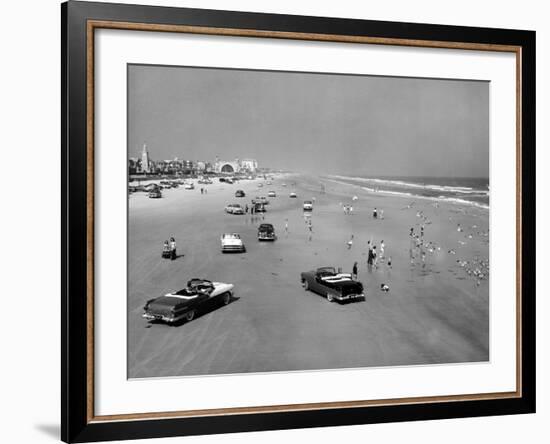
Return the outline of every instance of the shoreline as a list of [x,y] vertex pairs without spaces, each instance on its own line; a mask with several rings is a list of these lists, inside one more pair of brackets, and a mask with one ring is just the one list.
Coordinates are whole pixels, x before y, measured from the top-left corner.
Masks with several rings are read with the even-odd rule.
[[[458,205],[468,205],[487,210],[490,210],[490,205],[483,203],[464,199],[441,196],[425,196],[418,194],[396,191],[375,189],[360,185],[347,182],[343,180],[334,179],[329,176],[319,176],[324,180],[361,189],[371,193],[379,193],[391,196],[400,197],[408,199],[424,199],[437,202],[454,203]],[[348,180],[354,180],[352,177]]]

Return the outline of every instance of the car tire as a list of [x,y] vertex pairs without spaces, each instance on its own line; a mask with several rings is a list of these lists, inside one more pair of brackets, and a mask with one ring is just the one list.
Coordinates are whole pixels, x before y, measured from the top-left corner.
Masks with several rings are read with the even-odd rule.
[[305,290],[308,291],[309,289],[309,284],[307,280],[304,280],[304,285],[303,285]]
[[334,302],[334,297],[331,293],[327,293],[327,301],[330,302]]
[[222,295],[222,299],[223,305],[228,305],[231,301],[231,294],[228,292],[227,292]]
[[185,314],[185,318],[187,322],[189,322],[193,320],[195,316],[195,311],[193,310],[191,310]]

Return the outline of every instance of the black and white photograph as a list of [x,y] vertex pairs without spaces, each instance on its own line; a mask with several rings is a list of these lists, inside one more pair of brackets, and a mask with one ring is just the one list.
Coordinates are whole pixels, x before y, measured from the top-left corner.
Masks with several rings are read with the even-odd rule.
[[345,369],[377,367],[489,362],[490,191],[489,174],[489,82],[477,80],[372,76],[329,73],[248,70],[199,67],[129,64],[127,105],[128,127],[128,292],[127,296],[128,378],[140,378]]

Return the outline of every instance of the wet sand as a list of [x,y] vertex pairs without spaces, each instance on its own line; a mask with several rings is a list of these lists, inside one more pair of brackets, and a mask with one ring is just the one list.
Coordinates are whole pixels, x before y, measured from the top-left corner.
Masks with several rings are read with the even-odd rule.
[[[130,378],[343,368],[488,361],[489,357],[489,285],[486,276],[479,278],[467,273],[480,261],[488,259],[488,210],[442,202],[437,208],[432,200],[407,198],[368,192],[355,187],[324,180],[325,192],[321,192],[320,179],[313,176],[295,175],[275,179],[272,185],[257,188],[260,179],[229,185],[216,182],[206,186],[209,193],[201,196],[199,184],[194,191],[180,188],[163,190],[163,199],[149,199],[144,192],[129,196],[128,355],[128,374]],[[229,305],[215,309],[181,326],[150,324],[140,317],[146,300],[181,288],[194,276],[235,284],[235,300]],[[350,272],[355,260],[359,266],[359,277],[366,289],[366,301],[343,305],[329,302],[317,294],[305,291],[300,284],[300,273],[321,266],[334,266]],[[248,203],[256,195],[267,195],[268,190],[277,191],[277,198],[271,198],[265,216],[229,215],[222,211],[227,203]],[[224,232],[240,232],[247,248],[244,254],[221,254],[220,235]],[[385,243],[385,257],[392,257],[392,268],[382,261],[378,267],[367,268],[367,240],[379,246],[382,239]],[[269,222],[275,226],[278,239],[272,243],[259,243],[255,235],[260,222]],[[171,236],[176,238],[179,257],[174,261],[161,259],[162,242]],[[424,248],[424,262],[419,249],[414,248],[412,261],[410,227],[420,234],[420,223],[425,223],[423,244],[435,243]],[[302,208],[303,200],[315,198],[311,234],[306,224]],[[345,215],[341,204],[349,204],[354,194],[353,215]],[[373,207],[384,210],[384,220],[372,218]],[[247,196],[241,199],[233,197],[236,189],[243,189]],[[389,285],[389,293],[379,291],[382,283]],[[298,194],[297,200],[287,197],[292,190]],[[354,239],[350,250],[347,243],[353,233]],[[459,222],[464,231],[456,231]],[[285,219],[290,229],[285,232]]]

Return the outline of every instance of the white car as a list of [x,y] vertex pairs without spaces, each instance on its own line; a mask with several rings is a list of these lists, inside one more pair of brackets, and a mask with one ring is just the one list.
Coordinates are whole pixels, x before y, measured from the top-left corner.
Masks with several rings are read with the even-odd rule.
[[297,198],[297,194],[295,192],[291,192],[289,195],[290,198]]
[[304,201],[303,206],[303,210],[306,211],[312,211],[313,209],[313,202],[310,200],[306,200],[308,201]]
[[225,212],[229,214],[235,214],[242,215],[245,213],[243,207],[239,204],[228,204],[225,208]]
[[194,190],[194,184],[192,183],[187,183],[184,185],[184,189],[189,190]]
[[221,237],[221,249],[222,253],[229,252],[241,252],[243,253],[247,251],[242,240],[238,233],[224,233]]
[[268,193],[268,197],[276,197],[276,192],[274,191],[269,191]]

